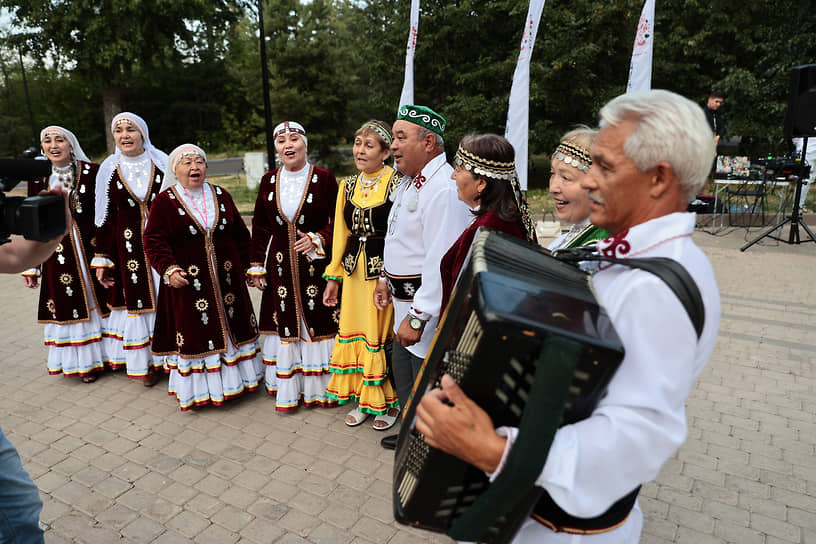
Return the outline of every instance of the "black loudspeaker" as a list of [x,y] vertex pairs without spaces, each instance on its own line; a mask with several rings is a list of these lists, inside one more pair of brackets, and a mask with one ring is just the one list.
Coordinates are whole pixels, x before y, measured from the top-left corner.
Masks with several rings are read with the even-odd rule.
[[791,80],[789,104],[786,117],[784,134],[785,138],[802,137],[816,137],[816,64],[809,64],[795,67],[791,69]]

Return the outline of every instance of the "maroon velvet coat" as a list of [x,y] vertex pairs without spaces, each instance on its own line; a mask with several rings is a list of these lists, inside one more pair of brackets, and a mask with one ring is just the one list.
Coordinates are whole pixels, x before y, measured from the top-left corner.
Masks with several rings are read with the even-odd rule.
[[[42,323],[52,323],[65,324],[88,321],[89,317],[89,308],[97,307],[104,318],[110,313],[105,303],[107,294],[105,289],[98,283],[90,266],[95,251],[96,231],[94,223],[95,179],[99,164],[77,161],[75,189],[71,194],[71,213],[78,232],[77,237],[72,229],[64,237],[54,253],[41,267],[41,288],[38,309],[38,321]],[[33,196],[48,188],[48,178],[28,183],[28,195]],[[80,247],[93,289],[88,293],[81,274],[78,249]]]
[[137,314],[155,311],[157,286],[154,286],[142,242],[144,227],[152,203],[161,188],[163,173],[153,165],[150,178],[153,182],[143,202],[133,195],[125,183],[121,181],[121,173],[119,167],[115,170],[108,187],[108,206],[105,223],[97,229],[97,242],[96,256],[109,259],[114,262],[115,285],[108,290],[108,306],[112,309],[127,309],[128,313]]
[[177,185],[162,192],[153,203],[144,236],[144,247],[151,265],[162,275],[172,266],[179,266],[186,272],[189,285],[179,288],[164,286],[159,294],[152,350],[155,355],[177,354],[186,358],[202,357],[225,352],[227,334],[236,347],[258,340],[257,323],[245,281],[245,273],[249,266],[249,232],[230,195],[225,189],[211,184],[216,202],[215,220],[211,229],[205,230],[194,213],[182,200]]
[[475,221],[464,231],[443,257],[440,266],[442,286],[443,290],[441,312],[444,313],[461,270],[470,251],[475,235],[479,228],[487,228],[507,233],[526,240],[526,231],[521,221],[509,222],[502,219],[493,211],[489,211],[476,217]]
[[[290,222],[281,211],[278,199],[278,170],[265,174],[261,181],[254,211],[252,237],[251,259],[253,266],[262,266],[265,260],[267,287],[262,296],[260,315],[260,329],[263,334],[278,334],[283,341],[298,341],[300,337],[300,315],[308,326],[308,334],[314,341],[334,338],[339,320],[339,308],[323,306],[322,297],[327,281],[321,277],[331,257],[333,222],[338,185],[334,176],[331,172],[312,166],[299,209],[294,220]],[[326,255],[325,259],[312,260],[292,249],[298,232],[311,232],[320,237]]]

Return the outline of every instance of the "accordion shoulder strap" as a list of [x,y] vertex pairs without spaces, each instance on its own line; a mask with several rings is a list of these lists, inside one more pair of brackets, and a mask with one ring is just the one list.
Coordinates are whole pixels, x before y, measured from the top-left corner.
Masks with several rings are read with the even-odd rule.
[[590,248],[573,248],[552,253],[556,258],[576,264],[581,261],[596,261],[617,264],[650,272],[662,280],[675,294],[685,309],[695,329],[698,339],[701,335],[705,324],[705,311],[701,294],[697,285],[686,269],[678,262],[669,258],[661,257],[620,259],[596,254]]

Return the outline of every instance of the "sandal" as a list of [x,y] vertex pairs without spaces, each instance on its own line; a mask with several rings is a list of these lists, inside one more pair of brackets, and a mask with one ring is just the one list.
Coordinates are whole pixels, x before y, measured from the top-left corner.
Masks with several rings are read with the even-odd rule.
[[345,424],[350,427],[354,427],[359,425],[366,421],[370,414],[360,411],[359,407],[356,407],[346,414]]
[[98,377],[94,374],[89,374],[81,377],[83,383],[92,383],[96,381]]
[[377,415],[374,420],[373,427],[375,430],[382,431],[387,430],[394,426],[400,414],[399,409],[395,408],[389,408],[386,414]]

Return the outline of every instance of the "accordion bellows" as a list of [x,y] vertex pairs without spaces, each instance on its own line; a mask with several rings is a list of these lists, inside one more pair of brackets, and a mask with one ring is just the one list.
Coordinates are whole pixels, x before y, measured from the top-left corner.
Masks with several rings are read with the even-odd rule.
[[[528,515],[543,491],[532,484],[543,467],[556,428],[588,417],[604,393],[606,386],[623,358],[623,348],[611,322],[591,290],[591,276],[577,268],[548,255],[536,246],[488,229],[474,241],[470,262],[461,274],[408,403],[398,441],[393,484],[395,518],[401,523],[445,533],[453,538],[496,544],[510,541],[519,525]],[[493,483],[479,470],[439,450],[429,447],[414,426],[416,404],[423,393],[436,386],[444,373],[450,374],[466,394],[489,413],[495,426],[519,426],[519,434],[505,468]]]

